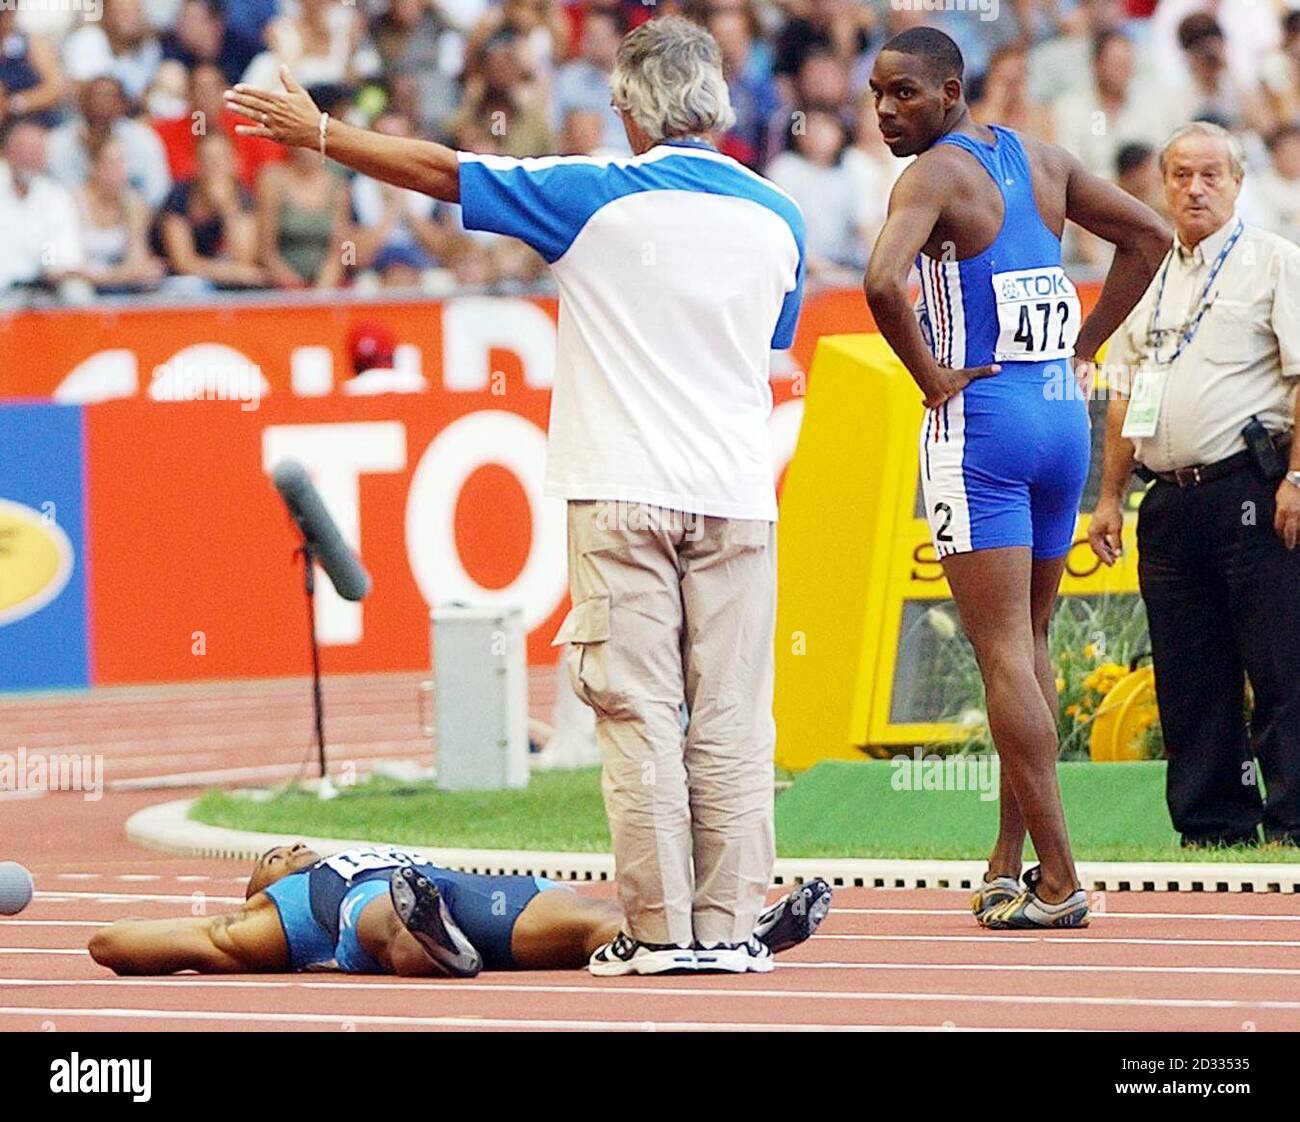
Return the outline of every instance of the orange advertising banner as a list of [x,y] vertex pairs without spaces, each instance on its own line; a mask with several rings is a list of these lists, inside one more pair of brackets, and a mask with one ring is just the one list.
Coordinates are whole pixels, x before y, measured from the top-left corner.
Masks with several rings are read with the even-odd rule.
[[[294,675],[307,673],[306,610],[294,529],[267,475],[274,463],[289,456],[304,462],[335,519],[373,576],[373,592],[359,605],[342,601],[325,579],[317,582],[316,621],[327,673],[422,669],[429,666],[429,609],[436,604],[517,605],[523,610],[532,663],[554,660],[549,644],[567,608],[564,503],[542,496],[547,421],[555,360],[555,304],[545,299],[467,296],[440,302],[268,303],[28,312],[0,319],[0,398],[49,400],[84,407],[83,462],[56,465],[83,488],[88,678],[97,684]],[[835,291],[809,296],[792,351],[773,356],[773,467],[779,480],[797,445],[807,369],[818,337],[873,327],[859,291]],[[352,377],[349,336],[365,323],[384,327],[398,343],[394,364],[409,392],[377,393]]]

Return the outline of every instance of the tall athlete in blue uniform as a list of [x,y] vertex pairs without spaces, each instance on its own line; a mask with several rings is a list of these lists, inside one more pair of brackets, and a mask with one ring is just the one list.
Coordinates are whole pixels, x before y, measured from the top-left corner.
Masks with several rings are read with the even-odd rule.
[[[1086,895],[1079,889],[1057,783],[1057,692],[1047,643],[1048,627],[1073,533],[1091,450],[1085,386],[1096,352],[1144,293],[1172,238],[1151,209],[1086,171],[1068,151],[974,122],[963,97],[961,54],[951,38],[925,26],[905,31],[884,44],[870,77],[882,136],[895,156],[917,155],[893,190],[887,220],[872,253],[864,288],[878,327],[920,386],[927,406],[921,439],[922,484],[933,541],[984,678],[990,730],[1002,762],[1000,831],[984,881],[971,904],[978,918],[989,927],[1080,926],[1087,922]],[[1116,246],[1112,265],[1094,310],[1082,324],[1077,294],[1061,267],[1060,237],[1067,218]],[[1019,880],[1026,827],[1041,864]],[[921,300],[913,310],[908,281],[914,264],[921,276]]]
[[[389,847],[357,847],[324,858],[302,844],[272,848],[256,863],[248,883],[246,904],[236,911],[218,915],[155,920],[121,920],[97,931],[88,948],[94,960],[120,974],[145,975],[191,970],[203,973],[279,972],[318,969],[417,976],[474,977],[480,970],[561,969],[586,967],[595,950],[617,938],[624,918],[617,902],[588,898],[542,877],[473,875],[440,868],[416,852]],[[810,938],[830,908],[831,891],[824,881],[814,879],[763,911],[753,933],[773,955]],[[693,957],[687,968],[705,973]]]

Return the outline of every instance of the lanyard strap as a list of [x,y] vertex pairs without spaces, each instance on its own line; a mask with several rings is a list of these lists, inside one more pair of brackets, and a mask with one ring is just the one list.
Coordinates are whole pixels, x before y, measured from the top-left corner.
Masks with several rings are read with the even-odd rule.
[[1156,361],[1160,365],[1172,365],[1193,340],[1212,301],[1207,299],[1215,280],[1225,261],[1244,229],[1244,222],[1240,219],[1214,261],[1199,298],[1196,314],[1183,330],[1173,354],[1162,363],[1158,354],[1161,336],[1159,316],[1166,278],[1177,247],[1172,247],[1161,271],[1157,288],[1150,329]]

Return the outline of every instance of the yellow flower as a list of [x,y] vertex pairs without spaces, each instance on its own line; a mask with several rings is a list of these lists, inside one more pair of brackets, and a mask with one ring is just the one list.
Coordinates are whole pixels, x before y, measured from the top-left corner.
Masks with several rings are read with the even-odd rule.
[[1058,694],[1064,691],[1066,683],[1064,678],[1058,676],[1055,680],[1055,687]]
[[1088,643],[1084,648],[1083,655],[1084,653],[1085,658],[1092,659],[1096,657],[1096,646],[1092,643]]

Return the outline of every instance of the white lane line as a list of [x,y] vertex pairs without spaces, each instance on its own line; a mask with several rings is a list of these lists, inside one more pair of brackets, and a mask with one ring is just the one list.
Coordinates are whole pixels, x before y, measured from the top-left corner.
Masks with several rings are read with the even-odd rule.
[[183,977],[174,978],[6,979],[7,989],[115,986],[120,988],[189,987],[282,990],[382,990],[454,993],[483,993],[552,994],[619,997],[640,996],[688,998],[738,999],[820,1001],[950,1002],[972,1004],[1130,1007],[1144,1008],[1300,1010],[1300,1001],[1181,998],[1131,996],[943,993],[892,991],[833,991],[707,987],[684,987],[615,985],[598,982],[586,985],[469,982],[462,980],[427,979],[420,982],[344,980],[297,980],[273,981]]
[[162,879],[161,875],[151,874],[117,874],[113,879],[120,882],[151,882],[158,881]]
[[621,1021],[542,1019],[510,1019],[475,1017],[422,1017],[387,1015],[359,1015],[355,1016],[302,1013],[214,1012],[117,1008],[103,1009],[0,1007],[0,1015],[38,1016],[52,1019],[60,1016],[123,1019],[316,1024],[332,1025],[341,1029],[363,1025],[385,1025],[420,1027],[571,1030],[576,1031],[655,1031],[659,1029],[708,1032],[730,1031],[777,1032],[977,1032],[1076,1031],[1067,1029],[978,1028],[950,1025],[863,1025],[672,1021]]
[[195,883],[204,882],[214,879],[207,875],[178,875],[173,878],[178,882],[183,883]]
[[781,969],[886,971],[953,971],[990,975],[1007,972],[1077,973],[1122,974],[1126,973],[1171,975],[1184,974],[1204,975],[1209,974],[1263,976],[1300,976],[1300,968],[1270,967],[1123,965],[1085,964],[1050,964],[1034,963],[1018,964],[996,963],[901,963],[781,962]]
[[872,934],[838,934],[819,931],[815,937],[818,943],[832,940],[849,941],[942,943],[946,942],[986,944],[992,942],[1011,944],[1042,943],[1055,943],[1078,946],[1119,945],[1163,946],[1263,947],[1300,948],[1300,940],[1224,940],[1202,939],[1113,937],[1090,932],[1086,936],[1074,935],[1050,936],[1034,935],[1027,932],[1015,935],[1006,935],[990,932],[968,935]]
[[103,874],[82,872],[70,873],[65,872],[57,874],[57,878],[63,880],[86,881],[100,878]]
[[[1297,903],[1298,914],[1216,913],[1094,911],[1090,913],[1090,920],[1107,919],[1142,919],[1232,921],[1240,920],[1265,921],[1300,922],[1300,903]],[[863,915],[867,916],[896,915],[936,916],[957,915],[971,916],[969,908],[926,909],[918,908],[839,908],[832,904],[831,915]]]
[[87,951],[83,948],[66,949],[62,948],[36,948],[0,947],[0,955],[52,956],[87,956]]
[[91,892],[54,890],[35,892],[36,899],[56,903],[78,902],[109,903],[134,902],[158,902],[193,903],[195,896],[201,896],[206,902],[239,905],[243,905],[246,899],[242,896],[220,896],[202,892],[183,895],[169,894]]
[[15,919],[4,919],[0,921],[0,926],[45,927],[101,927],[109,925],[108,921],[80,920],[57,920]]

